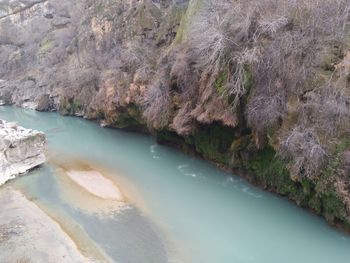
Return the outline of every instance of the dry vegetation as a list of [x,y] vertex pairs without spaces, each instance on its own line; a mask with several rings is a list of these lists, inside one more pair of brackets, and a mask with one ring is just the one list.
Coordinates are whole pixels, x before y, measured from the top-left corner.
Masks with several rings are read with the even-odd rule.
[[[160,63],[161,74],[147,92],[145,116],[150,122],[159,126],[168,124],[172,115],[170,99],[176,92],[181,93],[183,106],[171,126],[181,134],[189,134],[190,130],[187,125],[194,118],[201,122],[215,121],[217,111],[221,111],[221,121],[226,124],[236,125],[233,115],[243,106],[248,124],[256,133],[265,134],[271,129],[275,131],[282,127],[279,132],[279,154],[289,162],[291,173],[295,176],[312,178],[318,174],[327,160],[327,153],[331,143],[326,136],[336,137],[347,132],[350,114],[349,71],[349,57],[345,53],[348,43],[350,0],[223,0],[215,1],[207,0],[200,8],[200,12],[194,17],[189,26],[187,39],[181,48],[174,49],[167,54],[169,63]],[[293,115],[293,121],[282,123],[287,114]],[[288,104],[298,105],[291,113]],[[199,107],[210,110],[200,112]],[[249,99],[241,101],[245,96]]]
[[293,129],[286,137],[282,142],[282,144],[280,147],[280,152],[282,156],[286,156],[290,158],[291,162],[289,168],[292,175],[296,180],[300,175],[306,176],[310,179],[314,179],[313,177],[319,174],[320,170],[324,167],[326,156],[326,152],[322,146],[316,132],[314,130],[303,127],[298,126]]

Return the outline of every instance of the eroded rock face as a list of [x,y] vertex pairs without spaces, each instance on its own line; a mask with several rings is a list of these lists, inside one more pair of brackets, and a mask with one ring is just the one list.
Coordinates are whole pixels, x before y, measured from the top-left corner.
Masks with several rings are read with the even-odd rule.
[[45,162],[45,158],[44,151],[46,143],[46,139],[44,133],[37,131],[21,127],[14,123],[8,123],[0,119],[0,186],[18,175],[25,173],[31,169],[37,167]]
[[[153,1],[147,0],[125,1],[105,0],[101,1],[85,0],[48,0],[14,1],[0,0],[0,62],[0,100],[4,104],[13,104],[42,111],[58,111],[63,114],[85,116],[89,118],[100,119],[104,116],[104,122],[111,126],[120,120],[126,123],[137,121],[144,123],[140,110],[142,106],[142,97],[149,83],[153,83],[153,71],[157,61],[173,42],[188,1]],[[127,113],[130,104],[134,114]]]

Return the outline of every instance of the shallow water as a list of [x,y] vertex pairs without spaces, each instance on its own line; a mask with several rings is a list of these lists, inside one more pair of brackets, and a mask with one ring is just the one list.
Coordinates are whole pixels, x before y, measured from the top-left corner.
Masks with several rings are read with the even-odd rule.
[[58,214],[64,214],[66,219],[83,230],[108,256],[117,262],[146,263],[180,262],[189,263],[304,263],[316,262],[321,263],[350,263],[350,237],[331,228],[321,219],[272,194],[264,192],[252,186],[241,179],[218,170],[207,162],[190,157],[168,147],[160,146],[149,136],[109,129],[100,128],[96,123],[77,118],[60,116],[54,113],[42,113],[10,107],[0,107],[0,118],[10,121],[16,121],[26,127],[46,131],[49,143],[49,151],[59,156],[73,156],[96,163],[112,171],[131,201],[131,206],[111,216],[103,217],[76,208],[65,199],[55,168],[48,164],[17,180],[14,185],[24,191],[30,198]]

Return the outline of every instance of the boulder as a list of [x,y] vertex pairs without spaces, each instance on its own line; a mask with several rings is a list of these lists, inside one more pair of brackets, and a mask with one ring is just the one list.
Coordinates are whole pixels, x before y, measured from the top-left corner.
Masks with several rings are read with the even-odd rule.
[[21,127],[14,123],[6,122],[0,119],[0,186],[9,180],[14,178],[19,175],[23,174],[45,162],[45,156],[44,152],[46,144],[46,139],[44,133],[37,131]]

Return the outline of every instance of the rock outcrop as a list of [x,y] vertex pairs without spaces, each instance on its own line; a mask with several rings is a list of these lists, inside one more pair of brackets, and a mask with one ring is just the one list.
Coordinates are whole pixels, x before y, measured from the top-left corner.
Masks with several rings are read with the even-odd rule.
[[14,123],[8,123],[0,119],[0,186],[9,180],[14,178],[18,175],[22,174],[44,163],[45,159],[44,148],[45,150],[46,141],[44,133],[37,131],[21,127]]

